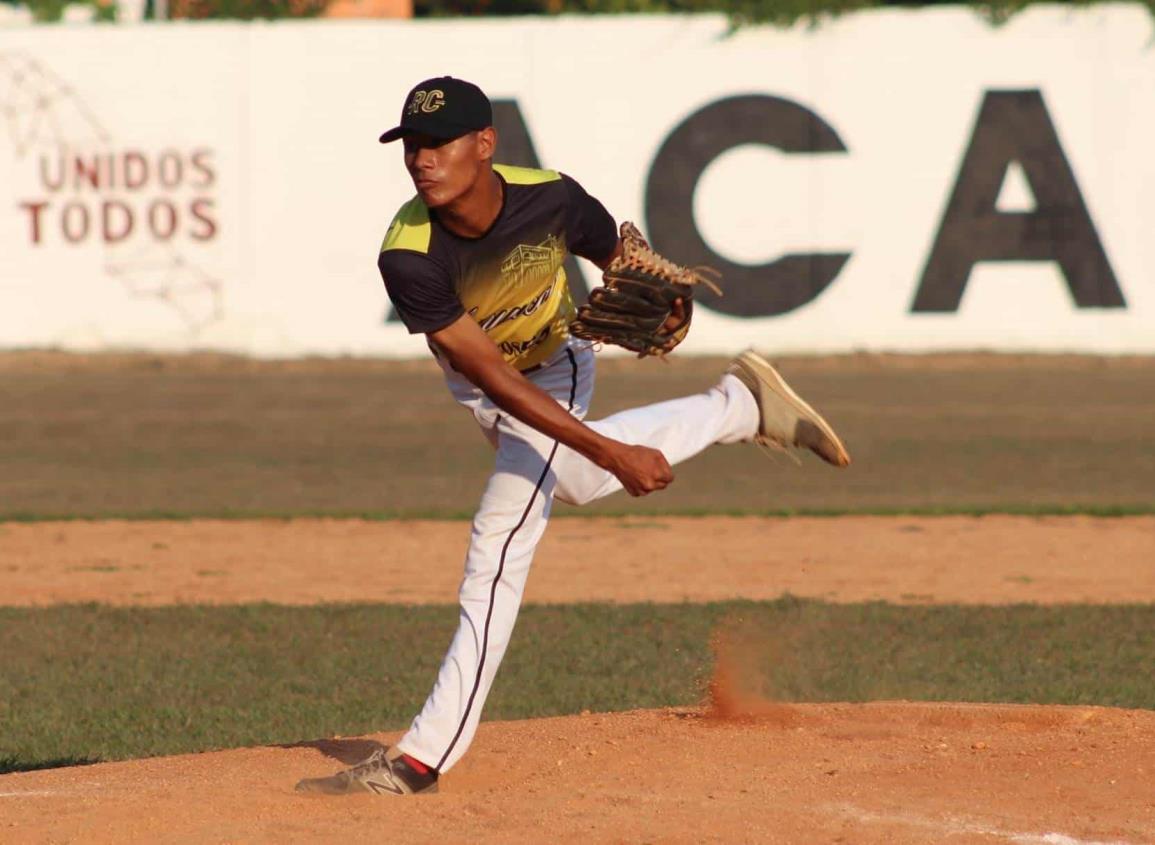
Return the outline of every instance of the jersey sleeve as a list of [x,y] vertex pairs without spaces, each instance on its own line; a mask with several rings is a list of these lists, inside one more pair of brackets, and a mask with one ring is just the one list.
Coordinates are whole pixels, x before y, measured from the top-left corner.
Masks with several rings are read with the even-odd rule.
[[562,173],[562,180],[565,186],[567,199],[567,244],[571,253],[597,262],[606,259],[613,251],[618,241],[618,233],[615,221],[599,200],[588,194],[580,184],[570,177]]
[[430,333],[445,328],[464,314],[464,309],[449,275],[438,263],[423,255],[402,250],[387,250],[379,254],[378,265],[388,295],[398,315],[411,334]]

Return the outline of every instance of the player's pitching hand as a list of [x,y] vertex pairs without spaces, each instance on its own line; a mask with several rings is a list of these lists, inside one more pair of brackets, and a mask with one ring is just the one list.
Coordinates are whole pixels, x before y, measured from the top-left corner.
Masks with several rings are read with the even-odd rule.
[[620,480],[625,490],[631,495],[637,497],[666,488],[674,479],[674,475],[668,462],[661,451],[644,446],[621,444],[607,468]]

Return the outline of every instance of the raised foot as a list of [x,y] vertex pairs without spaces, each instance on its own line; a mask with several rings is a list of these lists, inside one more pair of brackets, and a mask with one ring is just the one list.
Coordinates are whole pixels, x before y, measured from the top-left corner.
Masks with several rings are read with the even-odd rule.
[[727,371],[737,377],[754,395],[760,410],[760,425],[754,441],[783,448],[790,447],[805,448],[811,450],[826,462],[839,467],[847,467],[851,462],[850,456],[840,439],[826,420],[796,393],[772,365],[754,350],[746,350],[732,361]]

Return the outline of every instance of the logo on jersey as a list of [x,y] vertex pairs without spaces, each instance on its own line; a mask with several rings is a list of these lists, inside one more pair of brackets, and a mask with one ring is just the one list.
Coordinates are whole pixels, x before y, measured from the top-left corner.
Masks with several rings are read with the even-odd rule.
[[565,248],[561,239],[552,235],[539,245],[533,246],[522,244],[514,248],[501,262],[500,271],[502,279],[506,284],[513,285],[531,284],[545,280],[554,275],[564,260]]
[[549,300],[554,291],[556,279],[529,302],[509,308],[502,308],[489,315],[480,318],[476,316],[479,308],[475,306],[469,310],[469,314],[475,318],[482,329],[487,332],[507,322],[533,315]]
[[509,356],[519,356],[527,354],[539,346],[547,340],[551,333],[551,326],[547,325],[540,330],[537,334],[528,340],[524,341],[506,341],[499,344],[499,347],[503,354]]
[[563,236],[550,235],[536,245],[523,243],[513,247],[499,262],[476,266],[470,274],[459,282],[458,294],[467,312],[497,345],[507,360],[534,363],[538,362],[537,356],[547,356],[566,335],[566,327],[573,314],[573,304],[569,297],[564,262],[567,254]]
[[445,96],[443,91],[439,89],[429,91],[419,90],[415,91],[406,109],[407,114],[414,115],[419,112],[432,113],[438,111],[445,103]]

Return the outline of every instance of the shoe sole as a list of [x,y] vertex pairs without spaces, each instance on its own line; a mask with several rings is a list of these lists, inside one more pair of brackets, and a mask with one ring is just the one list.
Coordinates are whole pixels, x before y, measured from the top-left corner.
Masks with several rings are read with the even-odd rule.
[[389,789],[375,789],[363,782],[358,781],[350,784],[337,785],[329,782],[331,778],[303,779],[296,784],[294,791],[301,794],[324,795],[349,795],[364,794],[408,797],[439,793],[439,785],[436,781],[431,785],[415,792],[399,792]]
[[[761,382],[796,411],[800,418],[795,434],[797,443],[815,452],[820,458],[835,466],[846,467],[852,462],[849,453],[829,423],[790,387],[769,361],[752,350],[746,350],[738,356],[738,361],[745,361]],[[828,450],[826,446],[834,447]]]

